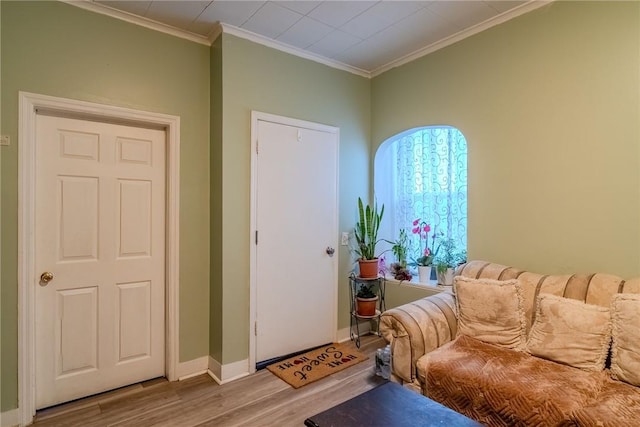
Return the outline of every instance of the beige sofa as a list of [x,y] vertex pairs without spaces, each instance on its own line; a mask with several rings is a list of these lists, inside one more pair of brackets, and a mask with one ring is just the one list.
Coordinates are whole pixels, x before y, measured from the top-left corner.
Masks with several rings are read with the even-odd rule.
[[[640,426],[640,357],[640,296],[640,278],[625,280],[609,274],[573,275],[542,275],[483,261],[473,261],[458,267],[459,283],[478,282],[463,278],[480,279],[501,284],[510,279],[518,286],[518,311],[522,316],[522,344],[516,343],[510,348],[467,336],[468,325],[459,323],[463,293],[457,302],[453,292],[444,292],[384,312],[381,317],[380,333],[392,346],[392,368],[395,379],[421,392],[428,397],[486,425],[495,426],[529,425]],[[584,327],[590,340],[603,348],[601,356],[595,350],[587,366],[572,367],[573,355],[583,356],[580,349],[558,354],[558,346],[573,339],[571,333],[555,338],[544,333],[554,333],[566,326],[564,321],[549,325],[544,323],[555,316],[573,316],[570,311],[557,309],[553,304],[578,310],[589,309],[608,319]],[[612,323],[616,352],[611,370],[610,335],[596,339],[590,336],[590,328],[610,331]],[[631,299],[627,318],[611,308],[612,300],[625,302],[622,297]],[[478,306],[490,305],[480,297],[476,298]],[[544,335],[539,340],[532,339],[533,332]],[[467,304],[475,300],[466,296]],[[545,353],[547,346],[553,349]],[[465,334],[459,332],[464,326]]]

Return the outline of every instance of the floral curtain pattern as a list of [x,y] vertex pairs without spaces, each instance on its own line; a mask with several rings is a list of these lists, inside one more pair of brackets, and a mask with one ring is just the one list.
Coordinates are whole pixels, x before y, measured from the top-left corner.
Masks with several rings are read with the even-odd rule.
[[[402,228],[409,230],[417,217],[431,226],[431,232],[428,239],[428,246],[433,252],[434,248],[433,234],[438,235],[435,244],[436,249],[441,238],[455,238],[457,248],[466,250],[467,244],[467,143],[461,132],[455,128],[438,126],[422,128],[403,135],[392,142],[387,152],[390,157],[390,190],[387,196],[393,205],[390,231],[397,237]],[[410,258],[418,258],[421,254],[421,250],[419,236],[410,233]]]

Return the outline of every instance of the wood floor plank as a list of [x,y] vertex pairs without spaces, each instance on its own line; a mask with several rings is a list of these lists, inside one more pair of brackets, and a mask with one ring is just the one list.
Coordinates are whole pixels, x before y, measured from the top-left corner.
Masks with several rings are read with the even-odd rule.
[[174,388],[167,381],[166,385],[159,385],[144,388],[139,393],[112,400],[99,404],[101,410],[101,414],[99,418],[84,424],[83,427],[99,427],[114,424],[118,422],[127,420],[133,417],[147,414],[151,414],[171,403],[180,401],[180,397]]
[[296,426],[301,426],[306,418],[328,409],[367,391],[384,382],[380,377],[373,376],[368,372],[364,372],[359,375],[353,377],[348,380],[335,385],[323,391],[321,395],[314,396],[313,399],[296,399],[290,404],[282,405],[255,419],[263,425]]
[[111,399],[118,398],[134,393],[138,392],[142,389],[142,385],[138,383],[107,392],[76,400],[72,402],[44,409],[37,412],[36,421],[43,421],[50,418],[60,416],[75,411],[93,406],[98,407],[99,402],[105,402]]
[[304,419],[349,399],[374,387],[383,380],[373,374],[375,350],[385,345],[384,340],[374,335],[363,337],[360,351],[369,356],[368,360],[296,390],[268,371],[264,370],[224,385],[219,385],[209,376],[205,374],[177,382],[169,382],[164,379],[156,379],[39,412],[34,423],[35,427],[48,426],[72,426],[95,427],[118,426],[166,426],[170,427],[219,426],[301,426]]
[[171,427],[176,425],[173,419],[177,417],[182,425],[196,425],[211,418],[211,414],[222,414],[245,406],[272,394],[291,387],[269,372],[265,373],[261,372],[253,376],[244,378],[221,386],[217,385],[193,392],[180,401],[158,410],[151,414],[145,414],[127,419],[120,424],[113,425],[146,426],[150,425]]
[[373,376],[369,370],[363,370],[342,381],[328,381],[322,380],[299,389],[288,388],[280,392],[252,404],[245,405],[235,410],[214,417],[198,426],[202,427],[209,426],[274,425],[282,426],[293,425],[301,426],[304,420],[310,416],[343,402],[374,387],[384,381],[377,377]]
[[42,419],[36,416],[36,420],[33,425],[45,427],[68,427],[83,426],[101,417],[101,411],[98,404],[94,404],[90,406],[77,408],[72,411],[66,412],[59,415]]

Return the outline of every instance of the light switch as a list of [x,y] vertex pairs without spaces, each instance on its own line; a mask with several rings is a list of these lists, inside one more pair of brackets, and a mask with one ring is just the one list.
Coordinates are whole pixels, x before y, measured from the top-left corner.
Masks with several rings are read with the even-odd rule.
[[9,146],[10,144],[10,139],[8,135],[1,135],[0,138],[0,145],[3,146]]
[[341,239],[341,245],[344,246],[348,246],[349,240],[349,233],[347,232],[342,232]]

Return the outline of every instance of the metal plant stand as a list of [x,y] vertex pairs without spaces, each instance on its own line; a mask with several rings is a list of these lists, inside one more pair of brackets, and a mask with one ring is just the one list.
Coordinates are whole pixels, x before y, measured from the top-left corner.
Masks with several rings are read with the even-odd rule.
[[[355,342],[358,349],[360,346],[360,337],[359,320],[371,320],[376,322],[375,334],[379,334],[380,317],[382,312],[386,311],[385,298],[385,286],[386,282],[384,276],[380,276],[372,279],[362,278],[352,273],[349,277],[350,303],[350,339]],[[356,298],[358,291],[361,286],[371,286],[378,297],[375,314],[368,316],[358,314]]]

